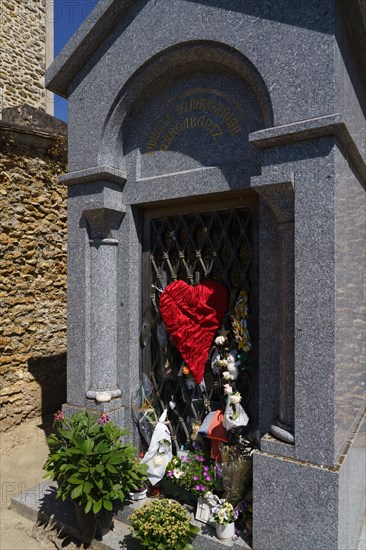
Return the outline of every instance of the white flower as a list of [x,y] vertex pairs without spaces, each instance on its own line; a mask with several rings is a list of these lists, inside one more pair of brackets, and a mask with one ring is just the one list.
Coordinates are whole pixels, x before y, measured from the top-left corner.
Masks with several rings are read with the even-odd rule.
[[226,380],[233,380],[234,378],[232,374],[228,371],[226,371],[222,373],[223,378]]
[[178,479],[182,477],[183,475],[184,477],[184,472],[181,470],[177,468],[176,467],[173,471],[173,476]]
[[233,364],[229,364],[227,367],[227,368],[231,375],[231,379],[236,380],[238,376],[238,371],[237,367]]
[[232,393],[232,387],[231,385],[227,383],[228,384],[223,385],[224,394],[227,395],[233,394]]
[[240,393],[239,392],[235,392],[229,396],[229,401],[230,403],[235,405],[240,403],[242,398]]
[[226,337],[221,335],[219,336],[217,336],[214,342],[215,342],[216,345],[223,345],[225,343],[226,339]]
[[223,367],[227,367],[228,365],[228,363],[226,359],[219,359],[215,362],[217,362],[218,366]]

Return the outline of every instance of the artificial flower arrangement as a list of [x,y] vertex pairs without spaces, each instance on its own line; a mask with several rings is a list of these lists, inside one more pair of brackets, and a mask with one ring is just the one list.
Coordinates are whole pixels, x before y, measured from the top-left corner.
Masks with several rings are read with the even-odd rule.
[[200,530],[190,523],[190,516],[186,510],[177,502],[167,499],[160,500],[153,500],[149,503],[147,503],[137,510],[129,517],[133,530],[133,536],[139,540],[143,546],[149,550],[193,550],[193,546],[190,543]]
[[[248,471],[245,455],[236,452],[235,442],[231,443],[233,433],[247,426],[249,419],[242,405],[242,386],[240,378],[243,372],[251,368],[250,355],[251,345],[247,326],[248,310],[248,297],[246,291],[241,291],[230,318],[232,331],[226,329],[228,325],[228,318],[217,333],[210,355],[212,371],[215,376],[215,386],[221,388],[225,403],[225,411],[219,409],[209,412],[203,422],[191,422],[192,431],[190,449],[194,449],[186,457],[172,456],[166,467],[156,461],[161,460],[160,448],[166,438],[162,441],[155,442],[154,435],[150,442],[148,453],[149,467],[149,474],[155,476],[154,482],[159,483],[160,476],[155,475],[158,468],[166,472],[163,481],[164,495],[193,504],[200,496],[210,508],[219,500],[215,495],[215,501],[210,502],[207,495],[215,491],[225,495],[225,500],[221,499],[220,504],[213,516],[217,513],[222,517],[230,511],[234,522],[239,513],[233,509],[243,499],[242,488],[243,479],[242,472]],[[186,361],[181,367],[178,376],[183,376],[186,389],[191,390],[190,398],[194,398],[193,391],[199,377],[197,372],[192,372]],[[204,452],[196,449],[202,439],[211,440],[210,450],[212,458],[217,460],[216,464],[207,458]],[[223,447],[220,455],[220,441],[234,445],[232,455]],[[185,500],[178,488],[193,496],[195,500]],[[185,351],[185,342],[175,341],[178,351]],[[217,485],[217,475],[220,471],[222,476],[221,493]],[[158,422],[167,429],[169,424],[165,419]],[[169,404],[173,411],[176,405],[173,399]],[[229,487],[230,482],[236,490],[230,492]],[[207,449],[207,443],[202,446]],[[204,386],[205,382],[199,383]],[[164,457],[168,454],[164,452]]]
[[241,291],[238,299],[234,308],[234,313],[231,317],[233,339],[230,341],[226,334],[230,332],[222,329],[214,342],[215,346],[212,354],[211,363],[213,372],[219,377],[226,400],[226,406],[224,415],[223,424],[226,430],[230,430],[241,426],[245,426],[249,423],[249,418],[241,405],[242,397],[236,386],[236,382],[241,371],[248,367],[248,354],[251,348],[249,333],[247,328],[248,306],[248,297],[246,291]]

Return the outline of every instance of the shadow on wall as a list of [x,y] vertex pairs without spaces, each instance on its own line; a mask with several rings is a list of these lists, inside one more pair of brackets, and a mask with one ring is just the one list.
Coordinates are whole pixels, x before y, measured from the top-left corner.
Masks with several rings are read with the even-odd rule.
[[42,419],[42,425],[40,426],[48,435],[50,428],[50,415],[57,411],[66,401],[66,360],[67,356],[66,352],[57,355],[33,358],[28,361],[28,368],[30,373],[38,383],[40,388],[41,394],[40,410]]

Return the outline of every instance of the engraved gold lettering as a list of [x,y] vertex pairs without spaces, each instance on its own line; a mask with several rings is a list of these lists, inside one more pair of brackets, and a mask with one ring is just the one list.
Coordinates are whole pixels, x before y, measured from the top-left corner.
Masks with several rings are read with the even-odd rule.
[[[235,116],[231,109],[223,103],[207,97],[191,97],[186,100],[176,105],[173,111],[169,111],[154,127],[150,135],[146,151],[150,155],[157,150],[165,151],[169,150],[172,143],[177,136],[189,129],[199,128],[206,132],[217,142],[224,133],[223,127],[207,114],[212,114],[214,118],[221,120],[231,135],[237,135],[241,133],[241,126],[239,121]],[[201,114],[187,116],[183,117],[184,114],[201,112]]]

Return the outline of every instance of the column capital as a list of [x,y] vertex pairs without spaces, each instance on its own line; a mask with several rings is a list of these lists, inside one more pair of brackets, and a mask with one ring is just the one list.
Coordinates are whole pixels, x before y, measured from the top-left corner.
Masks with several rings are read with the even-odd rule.
[[100,244],[118,244],[116,235],[126,210],[122,204],[121,207],[117,209],[103,208],[96,208],[82,211],[86,220],[89,237],[91,244],[98,242]]

